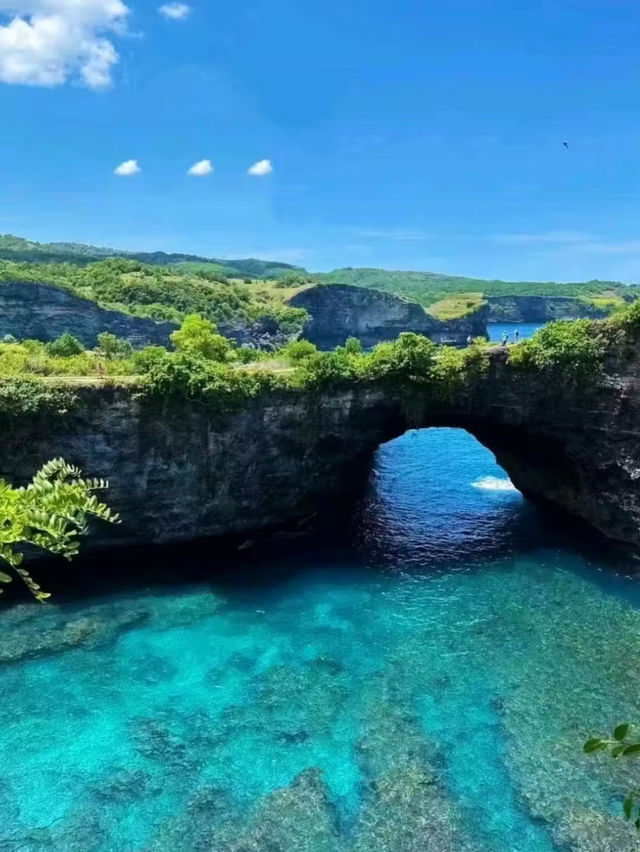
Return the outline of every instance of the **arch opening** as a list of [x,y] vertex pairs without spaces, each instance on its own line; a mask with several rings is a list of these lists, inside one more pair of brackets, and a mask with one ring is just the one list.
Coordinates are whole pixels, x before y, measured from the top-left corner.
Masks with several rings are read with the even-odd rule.
[[539,509],[522,495],[491,451],[463,427],[432,426],[418,429],[411,429],[379,446],[373,457],[366,492],[359,505],[356,526],[360,545],[386,561],[416,566],[468,564],[526,547],[532,541],[540,541],[544,524]]

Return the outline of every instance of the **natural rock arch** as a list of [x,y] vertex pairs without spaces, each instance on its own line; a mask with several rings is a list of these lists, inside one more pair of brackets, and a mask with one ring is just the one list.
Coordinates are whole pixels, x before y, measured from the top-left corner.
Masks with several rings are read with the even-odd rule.
[[637,485],[640,474],[640,411],[634,354],[623,367],[590,385],[569,385],[544,373],[507,367],[505,351],[492,353],[489,370],[471,379],[453,401],[442,400],[425,386],[399,388],[361,385],[331,392],[291,391],[266,394],[227,414],[215,413],[201,403],[143,398],[124,388],[81,388],[79,405],[61,417],[23,416],[6,425],[0,451],[0,475],[14,482],[26,481],[45,459],[60,456],[83,467],[89,474],[111,480],[110,503],[125,520],[117,529],[96,530],[96,535],[109,535],[108,542],[132,543],[176,541],[226,534],[246,534],[257,529],[293,521],[341,498],[380,444],[414,427],[449,426],[464,428],[495,454],[497,460],[524,495],[550,502],[586,520],[606,536],[640,550],[640,502]]

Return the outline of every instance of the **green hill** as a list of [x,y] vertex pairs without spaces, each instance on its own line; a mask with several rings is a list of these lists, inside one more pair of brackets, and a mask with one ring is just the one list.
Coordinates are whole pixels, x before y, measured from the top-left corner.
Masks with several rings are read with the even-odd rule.
[[512,282],[443,275],[437,273],[413,271],[390,271],[373,268],[344,268],[315,276],[327,284],[346,284],[382,290],[417,301],[427,307],[455,295],[464,294],[477,294],[484,297],[505,296],[559,296],[608,299],[627,299],[637,296],[640,292],[636,285],[626,285],[620,282],[602,281],[595,280],[586,282],[565,283],[557,282]]
[[241,281],[230,281],[217,271],[202,268],[191,274],[174,267],[146,264],[132,258],[107,258],[102,260],[81,265],[64,262],[17,262],[0,259],[0,282],[16,282],[54,284],[78,296],[95,301],[103,307],[158,320],[180,321],[187,314],[198,313],[223,327],[241,326],[270,319],[275,330],[288,334],[298,332],[306,318],[306,311],[285,304],[285,291],[274,287],[272,282],[246,284]]
[[129,252],[110,248],[67,242],[41,243],[12,235],[0,235],[0,259],[18,262],[51,263],[69,263],[82,266],[111,257],[122,257],[157,266],[184,267],[186,272],[193,272],[202,269],[223,274],[228,277],[274,279],[291,272],[305,271],[298,267],[281,262],[267,261],[252,258],[232,260],[225,260],[180,253],[152,252]]
[[[459,317],[475,312],[488,298],[503,296],[561,296],[575,298],[607,310],[640,294],[639,287],[614,281],[595,281],[569,283],[490,280],[417,271],[393,271],[374,268],[347,268],[311,275],[302,268],[284,263],[254,259],[226,260],[179,253],[153,252],[130,252],[76,243],[42,243],[11,235],[0,235],[0,277],[22,275],[24,280],[49,281],[63,285],[108,307],[116,307],[141,315],[172,319],[192,311],[203,312],[216,322],[256,317],[262,311],[279,316],[286,310],[285,300],[298,287],[314,281],[327,284],[345,284],[385,291],[420,303],[441,320]],[[126,268],[114,265],[116,258],[132,265]]]

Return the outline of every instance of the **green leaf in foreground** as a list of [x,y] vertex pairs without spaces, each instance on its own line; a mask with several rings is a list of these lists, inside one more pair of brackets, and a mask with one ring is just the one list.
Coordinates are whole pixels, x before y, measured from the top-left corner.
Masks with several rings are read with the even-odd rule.
[[584,744],[583,749],[585,753],[591,753],[600,750],[606,749],[608,745],[606,741],[599,738],[594,738],[587,740]]
[[[88,516],[92,516],[110,523],[119,523],[119,516],[111,511],[107,505],[98,501],[95,492],[108,488],[108,483],[102,480],[85,480],[78,468],[68,464],[61,458],[46,463],[26,487],[16,488],[0,479],[0,559],[5,561],[39,602],[43,602],[50,597],[22,566],[23,558],[21,547],[26,544],[33,545],[51,553],[70,559],[79,552],[79,538],[86,533]],[[10,583],[13,577],[0,571],[0,583]]]
[[613,736],[614,736],[614,739],[621,742],[626,738],[629,732],[630,728],[630,723],[622,723],[615,728]]

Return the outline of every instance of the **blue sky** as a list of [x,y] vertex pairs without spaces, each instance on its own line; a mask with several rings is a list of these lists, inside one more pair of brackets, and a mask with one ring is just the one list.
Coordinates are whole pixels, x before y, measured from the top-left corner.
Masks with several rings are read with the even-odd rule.
[[[177,250],[215,256],[256,256],[281,259],[318,271],[340,266],[379,266],[515,279],[575,280],[595,277],[640,281],[640,8],[635,0],[326,0],[322,4],[293,0],[250,0],[229,4],[190,0],[187,8],[163,9],[147,0],[0,0],[0,230],[43,240],[73,240],[141,250]],[[215,171],[198,177],[186,175],[189,168],[207,158]],[[248,167],[266,158],[273,164],[272,173],[249,176]],[[140,173],[117,177],[113,169],[133,158]]]

